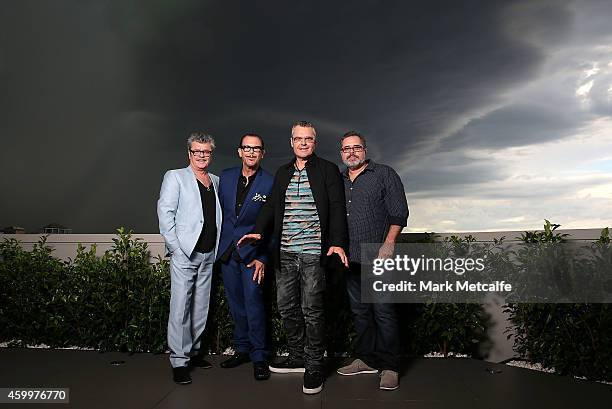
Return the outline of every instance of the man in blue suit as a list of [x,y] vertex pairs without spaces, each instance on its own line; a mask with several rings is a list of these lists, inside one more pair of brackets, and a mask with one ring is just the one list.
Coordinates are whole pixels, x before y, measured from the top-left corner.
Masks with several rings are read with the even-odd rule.
[[167,250],[171,255],[170,271],[171,275],[171,295],[168,325],[168,342],[174,382],[181,384],[191,384],[189,366],[211,368],[210,364],[199,355],[200,341],[206,322],[208,314],[213,266],[216,256],[221,229],[222,214],[218,196],[219,186],[219,178],[208,171],[215,145],[214,139],[209,135],[201,132],[193,132],[188,139],[188,151],[189,167],[167,171],[164,177],[157,206],[160,232],[164,238]]
[[270,374],[267,362],[268,354],[266,343],[266,319],[262,296],[262,287],[267,259],[267,244],[263,243],[237,248],[236,244],[241,237],[252,230],[260,210],[270,194],[273,184],[273,176],[259,166],[265,154],[263,139],[259,135],[248,133],[241,137],[238,153],[243,165],[222,171],[220,178],[219,196],[223,212],[223,221],[217,259],[220,261],[226,295],[234,322],[234,336],[233,343],[235,354],[220,365],[224,368],[233,368],[249,361],[253,362],[255,380],[267,380]]

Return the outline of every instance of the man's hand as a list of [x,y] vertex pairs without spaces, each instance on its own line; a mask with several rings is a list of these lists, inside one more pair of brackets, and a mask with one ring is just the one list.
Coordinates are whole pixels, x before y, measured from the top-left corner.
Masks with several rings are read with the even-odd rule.
[[255,283],[255,280],[260,285],[264,278],[265,266],[265,264],[260,261],[255,259],[246,266],[249,267],[255,267],[254,273],[252,279]]
[[239,247],[241,246],[250,244],[255,242],[261,239],[261,234],[258,234],[252,233],[250,234],[246,234],[237,242],[236,246]]
[[380,248],[378,254],[378,259],[385,259],[392,258],[392,257],[394,253],[394,248],[395,244],[393,243],[383,243],[383,244]]
[[347,256],[342,248],[337,246],[331,246],[327,252],[327,256],[331,256],[335,252],[340,258],[343,264],[348,268],[349,265]]

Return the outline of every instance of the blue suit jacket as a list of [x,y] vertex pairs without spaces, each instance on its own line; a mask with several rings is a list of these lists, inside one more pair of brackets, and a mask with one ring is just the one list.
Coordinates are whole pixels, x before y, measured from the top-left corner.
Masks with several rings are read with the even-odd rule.
[[222,213],[218,196],[219,188],[219,178],[215,175],[208,173],[215,188],[216,200],[216,220],[204,220],[200,191],[197,180],[192,168],[189,166],[185,168],[166,171],[164,177],[157,206],[160,232],[164,238],[168,252],[172,253],[180,248],[190,258],[205,223],[215,223],[217,227],[217,234],[215,251],[217,252],[221,227]]
[[[249,233],[253,230],[256,219],[263,204],[269,199],[274,179],[272,175],[260,167],[247,195],[238,217],[235,211],[238,180],[242,170],[241,166],[224,170],[221,174],[219,185],[219,196],[223,213],[223,220],[217,258],[221,257],[230,246],[235,246],[236,242],[245,234]],[[241,246],[238,251],[243,261],[248,264],[254,259],[267,263],[268,249],[267,241],[251,245]]]

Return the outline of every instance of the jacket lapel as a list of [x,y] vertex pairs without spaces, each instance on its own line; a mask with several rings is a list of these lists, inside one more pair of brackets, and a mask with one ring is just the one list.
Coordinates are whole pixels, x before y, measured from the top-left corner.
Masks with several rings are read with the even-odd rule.
[[310,186],[317,210],[320,218],[324,209],[320,209],[321,203],[322,193],[324,190],[324,180],[322,176],[320,167],[317,166],[316,159],[316,155],[313,154],[311,159],[307,163],[306,167]]
[[217,241],[215,249],[217,248],[218,244],[219,236],[221,231],[222,215],[222,209],[220,203],[219,194],[219,190],[220,178],[215,175],[211,175],[211,181],[213,185],[215,190],[216,208],[216,212],[215,217],[216,215],[217,235]]
[[193,170],[190,165],[187,168],[191,180],[190,183],[194,196],[196,199],[196,207],[198,207],[200,211],[199,213],[203,218],[203,210],[201,201],[200,196],[200,192],[198,183],[199,183]]
[[224,189],[225,195],[224,201],[230,209],[229,213],[232,220],[236,220],[235,210],[236,202],[237,186],[240,173],[240,168],[237,168],[237,171],[232,174],[228,181],[225,182],[226,186]]

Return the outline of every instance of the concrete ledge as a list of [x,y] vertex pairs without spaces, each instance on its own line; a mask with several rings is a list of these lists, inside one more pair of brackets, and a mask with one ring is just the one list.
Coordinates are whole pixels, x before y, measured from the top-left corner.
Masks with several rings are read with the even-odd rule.
[[[81,244],[87,248],[94,244],[96,245],[96,255],[101,256],[114,245],[113,239],[117,237],[115,234],[51,234],[47,236],[47,245],[51,246],[54,250],[54,256],[60,259],[65,260],[75,257],[78,244]],[[163,238],[160,234],[136,234],[132,238],[139,238],[147,242],[152,258],[156,258],[158,255],[163,257],[165,253],[165,246]],[[40,240],[42,234],[0,234],[0,241],[12,238],[18,240],[22,243],[22,247],[27,250],[32,250],[34,244]]]
[[[54,255],[63,260],[67,260],[76,256],[76,248],[79,243],[87,247],[97,244],[97,254],[101,255],[113,245],[112,239],[116,238],[116,234],[49,234],[46,243],[55,249]],[[463,237],[471,235],[478,241],[486,242],[505,236],[506,241],[516,241],[524,231],[496,231],[494,232],[464,232],[454,233],[450,232],[436,233],[440,238],[455,236]],[[165,246],[161,234],[137,234],[132,237],[144,239],[143,240],[148,243],[152,258],[165,255]],[[596,241],[599,237],[602,229],[569,229],[557,231],[561,233],[566,233],[570,235],[567,239],[576,240]],[[12,238],[16,239],[23,243],[23,248],[30,251],[43,234],[0,234],[0,241]],[[403,233],[402,236],[406,238],[423,238],[424,233]]]

